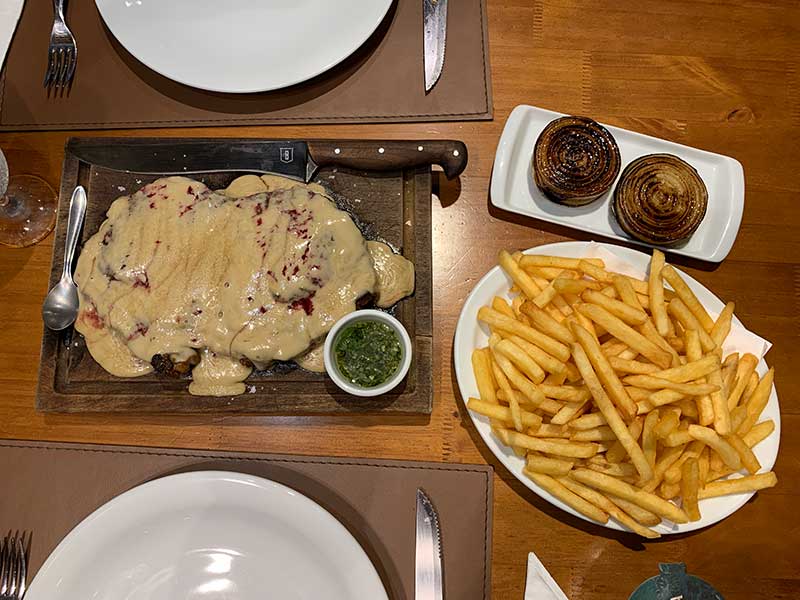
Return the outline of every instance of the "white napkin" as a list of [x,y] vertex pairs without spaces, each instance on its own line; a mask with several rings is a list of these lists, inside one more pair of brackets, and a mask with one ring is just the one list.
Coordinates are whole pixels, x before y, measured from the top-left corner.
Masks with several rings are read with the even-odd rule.
[[524,600],[569,600],[563,592],[535,554],[531,551],[528,558],[527,576]]
[[[723,345],[723,352],[725,356],[736,352],[740,354],[751,353],[761,360],[772,346],[770,342],[749,331],[744,327],[733,322],[730,332]],[[590,258],[599,258],[604,261],[607,269],[641,279],[645,277],[647,271],[638,268],[622,258],[608,248],[591,241],[586,256]],[[719,311],[713,310],[706,306],[707,311],[714,320],[719,315]]]
[[0,69],[2,67],[22,10],[24,0],[0,0]]

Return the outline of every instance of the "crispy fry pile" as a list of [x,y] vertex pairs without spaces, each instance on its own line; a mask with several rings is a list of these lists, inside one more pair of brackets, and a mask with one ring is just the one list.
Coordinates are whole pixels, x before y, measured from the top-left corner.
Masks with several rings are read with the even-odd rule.
[[[722,356],[722,346],[731,328],[734,304],[728,303],[715,322],[674,268],[665,263],[664,253],[654,250],[647,282],[606,270],[603,260],[500,253],[498,262],[513,281],[511,303],[500,297],[478,311],[478,319],[490,327],[489,347],[473,350],[472,362],[480,398],[469,398],[468,408],[489,418],[497,438],[527,460],[524,473],[540,486],[583,515],[604,524],[611,517],[642,537],[655,538],[660,535],[650,528],[665,519],[678,524],[701,519],[699,500],[776,486],[775,473],[763,472],[752,448],[771,434],[775,426],[772,420],[758,421],[772,390],[774,369],[760,378],[756,372],[758,358],[750,354]],[[725,480],[726,475],[745,470],[744,477]]]

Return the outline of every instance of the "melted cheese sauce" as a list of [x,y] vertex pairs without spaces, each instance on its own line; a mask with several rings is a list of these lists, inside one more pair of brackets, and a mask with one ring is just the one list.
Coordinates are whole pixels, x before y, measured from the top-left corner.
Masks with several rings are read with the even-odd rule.
[[234,180],[226,190],[215,192],[198,182],[181,176],[159,179],[132,195],[119,198],[110,206],[106,220],[83,248],[75,273],[81,305],[76,325],[94,359],[109,372],[120,377],[135,377],[152,371],[152,356],[165,353],[175,362],[199,360],[188,391],[200,395],[237,395],[245,392],[244,382],[254,366],[262,368],[275,360],[294,360],[311,370],[322,370],[318,343],[338,319],[355,309],[358,298],[373,293],[379,306],[389,306],[414,290],[413,264],[380,242],[366,242],[348,214],[336,208],[320,186],[299,184],[276,176],[245,176]]

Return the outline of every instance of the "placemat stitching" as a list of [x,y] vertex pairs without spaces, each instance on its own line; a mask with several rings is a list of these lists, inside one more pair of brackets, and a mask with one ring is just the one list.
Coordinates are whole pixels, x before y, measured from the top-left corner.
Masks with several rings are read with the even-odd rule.
[[[194,454],[189,451],[157,452],[85,448],[65,448],[40,445],[0,443],[0,447],[55,451],[84,452],[122,454],[149,456],[161,456],[165,457],[174,456],[186,458],[195,458],[251,461],[256,462],[278,462],[304,464],[335,464],[345,466],[373,466],[381,468],[414,469],[460,472],[487,473],[483,468],[472,468],[467,465],[463,465],[459,468],[415,465],[373,464],[366,462],[355,462],[333,457],[329,460],[297,459],[250,457],[233,456],[228,458],[215,454]],[[363,459],[367,461],[374,460],[379,461],[383,459]]]
[[316,116],[294,117],[269,117],[264,115],[257,117],[217,119],[147,120],[129,121],[106,121],[50,122],[18,123],[11,124],[2,123],[2,111],[4,96],[6,69],[3,69],[2,78],[0,82],[0,126],[5,127],[47,126],[54,125],[64,126],[109,125],[136,125],[159,124],[202,123],[233,123],[245,121],[305,121],[318,119],[335,121],[349,119],[347,120],[367,121],[374,119],[388,119],[397,118],[463,116],[484,114],[489,111],[488,90],[488,76],[486,65],[486,57],[487,51],[484,30],[484,0],[479,0],[481,19],[481,37],[482,51],[481,56],[484,79],[484,98],[485,110],[481,110],[466,112],[456,112],[380,115],[362,116]]

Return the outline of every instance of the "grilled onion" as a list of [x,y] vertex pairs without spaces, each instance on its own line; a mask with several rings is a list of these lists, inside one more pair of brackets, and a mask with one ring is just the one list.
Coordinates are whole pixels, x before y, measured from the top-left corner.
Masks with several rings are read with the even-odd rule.
[[549,198],[558,203],[573,206],[580,206],[590,203],[608,191],[620,171],[620,153],[615,140],[608,130],[591,119],[584,117],[571,116],[557,119],[548,124],[539,136],[535,145],[532,164],[534,179],[540,190]]
[[651,154],[636,159],[625,168],[614,193],[613,206],[614,215],[623,230],[636,239],[656,245],[671,245],[686,239],[698,228],[706,213],[708,198],[706,186],[694,168],[678,157],[667,154]]

